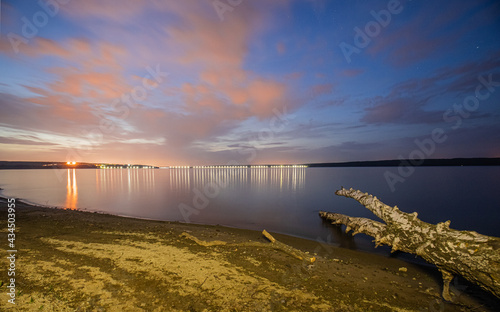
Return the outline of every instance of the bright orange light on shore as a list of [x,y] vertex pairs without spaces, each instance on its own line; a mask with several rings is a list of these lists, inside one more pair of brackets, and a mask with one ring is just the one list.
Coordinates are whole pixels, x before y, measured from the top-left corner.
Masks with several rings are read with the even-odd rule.
[[74,165],[77,163],[75,161],[71,162],[69,161],[68,160],[67,165]]

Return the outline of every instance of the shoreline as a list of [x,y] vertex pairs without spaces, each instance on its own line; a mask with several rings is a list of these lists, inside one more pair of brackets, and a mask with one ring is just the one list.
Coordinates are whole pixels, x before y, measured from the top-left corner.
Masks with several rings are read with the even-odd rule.
[[[247,230],[214,225],[202,225],[140,219],[100,213],[35,206],[16,201],[17,290],[16,307],[19,311],[83,310],[126,311],[345,311],[417,311],[443,307],[448,311],[491,311],[500,302],[472,285],[459,280],[452,289],[455,294],[453,303],[443,302],[440,295],[442,285],[438,275],[434,270],[393,258],[321,244],[317,242],[280,234],[271,233],[279,241],[316,257],[316,263],[304,263],[279,250],[247,246],[246,242],[270,244],[259,231]],[[8,307],[7,282],[7,257],[2,257],[0,272],[2,284],[0,307]],[[7,201],[0,198],[0,229],[7,244]],[[182,233],[187,233],[201,241],[208,242],[206,246],[189,239]],[[221,245],[211,245],[212,241],[225,242]]]
[[[219,224],[200,223],[192,222],[188,223],[180,221],[155,219],[133,216],[114,214],[104,211],[100,211],[88,210],[84,208],[76,208],[74,209],[61,206],[57,206],[45,205],[33,202],[28,201],[22,198],[15,197],[16,202],[20,202],[31,206],[43,208],[53,209],[68,210],[100,214],[113,216],[125,218],[130,218],[134,219],[147,221],[166,222],[190,225],[209,226],[220,226],[228,228],[235,229],[253,231],[259,232],[259,230],[253,229],[234,226],[226,224]],[[352,248],[342,247],[350,250],[372,254],[387,256],[387,253],[383,251],[369,250],[358,248]],[[296,235],[291,233],[273,232],[274,233],[280,235],[292,237],[298,239],[309,241],[313,243],[318,243],[311,238],[304,236]],[[6,189],[0,188],[0,200],[8,200],[8,198],[13,198],[1,193]],[[413,261],[411,260],[409,261],[418,265],[427,265],[421,261]],[[381,246],[376,250],[381,250],[387,246]],[[333,247],[339,247],[338,245]],[[388,251],[390,249],[387,247]]]
[[[302,168],[306,167],[313,168],[344,167],[402,167],[410,166],[414,167],[441,166],[500,166],[500,157],[478,157],[474,158],[425,158],[422,163],[416,164],[414,159],[398,159],[351,161],[317,163],[291,164],[261,164],[256,166],[263,166],[267,168],[277,168],[281,167],[288,168],[298,166],[297,168]],[[51,162],[43,161],[0,161],[0,170],[33,169],[101,169],[106,167],[115,169],[119,168],[124,169],[161,169],[165,168],[172,169],[188,169],[208,167],[215,167],[225,169],[235,169],[244,167],[251,170],[252,164],[229,166],[220,165],[202,166],[191,165],[189,166],[166,166],[168,167],[137,164],[132,165],[101,163],[79,163],[59,162],[55,161]]]
[[[20,202],[27,205],[35,207],[51,209],[69,210],[83,212],[114,216],[124,218],[128,218],[146,221],[163,222],[167,222],[177,224],[207,226],[207,227],[214,226],[219,226],[231,229],[244,230],[248,231],[259,232],[259,230],[239,227],[225,224],[218,224],[200,223],[192,222],[188,223],[180,221],[154,219],[132,216],[113,214],[103,211],[96,211],[77,208],[73,209],[60,206],[53,206],[40,204],[28,201],[22,198],[16,198],[16,202]],[[370,250],[362,248],[355,248],[343,247],[338,244],[336,245],[330,245],[335,248],[341,248],[363,253],[378,255],[385,257],[389,257],[390,248],[387,246],[379,246],[378,248]],[[434,265],[430,264],[419,258],[411,259],[413,258],[407,256],[405,257],[397,257],[402,261],[429,268],[434,268]],[[312,244],[321,245],[321,243],[305,236],[295,235],[291,233],[271,232],[275,234],[311,242]],[[0,188],[0,200],[7,200],[12,197],[5,196],[2,191],[6,189]],[[368,241],[372,239],[367,236]]]

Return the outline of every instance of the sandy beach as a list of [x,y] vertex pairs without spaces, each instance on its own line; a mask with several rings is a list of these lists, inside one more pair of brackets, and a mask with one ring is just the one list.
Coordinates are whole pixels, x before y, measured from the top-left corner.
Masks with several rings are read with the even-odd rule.
[[16,305],[9,303],[7,219],[7,201],[3,198],[0,202],[0,226],[3,239],[0,266],[1,285],[0,310],[25,311],[471,311],[493,311],[500,301],[458,278],[452,287],[454,302],[444,302],[440,295],[442,282],[436,270],[413,264],[394,258],[324,245],[317,242],[271,233],[278,241],[316,258],[314,263],[300,260],[280,250],[262,247],[262,244],[271,244],[260,232],[216,226],[207,226],[134,219],[95,213],[32,206],[16,201],[15,244],[17,249],[15,267]]

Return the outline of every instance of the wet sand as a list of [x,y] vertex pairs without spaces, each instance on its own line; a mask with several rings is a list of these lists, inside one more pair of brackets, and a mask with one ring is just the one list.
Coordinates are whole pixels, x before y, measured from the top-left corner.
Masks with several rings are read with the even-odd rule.
[[[245,245],[246,241],[270,244],[260,232],[223,227],[143,220],[87,212],[38,207],[16,202],[16,306],[8,303],[8,279],[7,202],[4,198],[0,202],[0,222],[2,253],[0,264],[0,310],[31,311],[471,311],[494,311],[494,306],[500,306],[499,300],[458,278],[452,286],[453,303],[444,302],[440,295],[442,283],[437,270],[413,264],[394,258],[325,245],[317,242],[272,233],[277,240],[316,257],[315,263],[307,263],[279,250]],[[220,241],[227,245],[204,246],[189,238],[191,236],[205,242]]]

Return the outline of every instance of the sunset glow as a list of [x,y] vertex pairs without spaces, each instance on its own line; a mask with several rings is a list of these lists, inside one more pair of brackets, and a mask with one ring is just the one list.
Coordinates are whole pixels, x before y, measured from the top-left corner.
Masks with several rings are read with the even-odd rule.
[[[136,164],[163,166],[249,165],[278,164],[288,165],[321,162],[409,158],[416,149],[427,158],[478,157],[500,157],[500,40],[500,3],[494,0],[425,2],[419,1],[237,1],[223,10],[209,1],[55,1],[43,6],[44,1],[1,1],[2,22],[0,42],[0,160],[61,161],[72,166],[82,162]],[[437,128],[440,140],[432,139]]]

